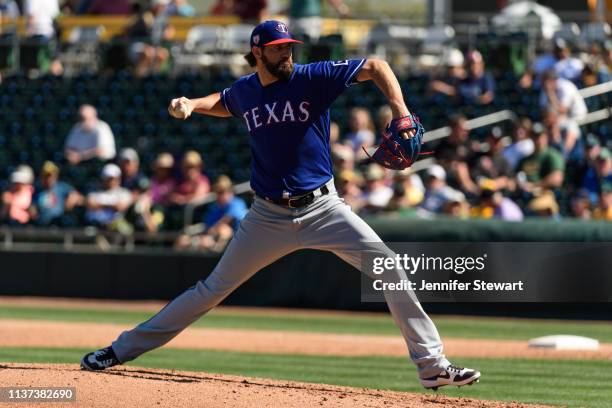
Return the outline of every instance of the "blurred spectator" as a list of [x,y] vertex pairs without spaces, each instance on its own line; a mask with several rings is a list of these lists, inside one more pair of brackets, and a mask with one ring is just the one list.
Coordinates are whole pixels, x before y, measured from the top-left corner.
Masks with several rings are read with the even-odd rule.
[[202,172],[204,164],[200,155],[198,152],[191,150],[186,153],[182,161],[181,166],[182,180],[176,187],[170,198],[171,203],[177,205],[184,205],[202,200],[210,191],[210,186],[208,178]]
[[377,164],[372,163],[368,165],[365,174],[365,188],[362,194],[363,206],[362,211],[369,213],[375,213],[385,208],[393,195],[393,191],[390,187],[386,185],[384,180],[385,174],[383,168]]
[[572,121],[562,121],[560,115],[553,110],[549,109],[542,112],[542,120],[550,137],[551,146],[557,149],[563,156],[566,161],[571,162],[577,162],[583,159],[584,153],[584,145],[580,138],[580,131],[578,125]]
[[466,57],[467,76],[458,84],[459,95],[462,97],[463,103],[485,105],[493,101],[495,94],[495,81],[491,73],[485,71],[485,64],[482,55],[477,51],[470,51]]
[[447,201],[443,204],[442,213],[449,216],[457,218],[461,218],[466,219],[469,215],[470,207],[466,199],[464,194],[458,191],[455,191],[447,197]]
[[[428,92],[434,95],[434,101],[445,102],[460,102],[458,89],[460,84],[466,77],[466,73],[464,69],[464,57],[460,50],[456,49],[452,49],[443,57],[442,61],[446,68],[445,74],[441,76],[432,78],[428,85]],[[442,99],[438,98],[443,95]]]
[[531,215],[544,218],[548,218],[554,220],[560,220],[559,207],[557,201],[553,192],[549,191],[545,191],[538,195],[529,202],[527,207]]
[[210,14],[214,16],[231,15],[233,14],[234,0],[218,0],[210,7]]
[[571,198],[571,213],[573,217],[584,220],[592,219],[591,201],[588,192],[584,190],[579,190],[575,196]]
[[82,5],[87,6],[90,0],[65,0],[60,5],[61,9],[61,13],[63,16],[79,14],[80,9]]
[[0,17],[14,19],[19,17],[20,13],[19,8],[15,0],[0,0]]
[[332,160],[335,171],[348,170],[353,170],[355,163],[355,154],[351,146],[340,143],[340,126],[335,122],[330,122],[330,141]]
[[476,180],[483,178],[492,180],[496,186],[496,190],[514,190],[513,177],[514,173],[510,164],[503,154],[504,146],[504,134],[501,128],[496,126],[492,128],[487,137],[488,150],[480,155],[476,160],[475,164],[471,170],[472,175]]
[[602,65],[604,65],[607,69],[608,73],[612,74],[612,39],[608,39],[604,44],[602,55]]
[[20,165],[14,170],[10,176],[11,187],[2,194],[2,218],[8,225],[19,225],[28,224],[31,220],[32,213],[31,208],[34,189],[32,185],[34,178],[32,169],[26,165]]
[[379,107],[376,113],[376,129],[379,140],[385,133],[388,126],[392,120],[392,111],[389,105],[383,105]]
[[590,64],[586,66],[582,73],[582,87],[588,87],[603,83],[608,82],[612,80],[612,73],[605,64],[595,65]]
[[25,53],[27,60],[32,58],[31,52],[35,50],[34,58],[37,68],[43,71],[48,70],[52,76],[61,76],[63,73],[63,67],[61,62],[57,55],[55,20],[60,14],[59,4],[58,0],[25,0],[23,4],[23,14],[25,18],[27,35],[32,42],[34,42],[33,47],[27,47],[30,51]]
[[583,63],[580,59],[572,57],[570,48],[565,41],[561,39],[555,40],[554,56],[556,60],[554,64],[553,68],[558,77],[575,82],[579,77],[584,67]]
[[612,221],[612,184],[604,183],[601,188],[601,191],[599,195],[599,201],[597,206],[593,212],[593,219],[599,220]]
[[193,248],[204,249],[213,252],[218,253],[222,252],[233,235],[237,230],[240,222],[245,216],[247,212],[247,207],[245,201],[234,196],[232,183],[229,177],[223,175],[218,178],[213,187],[216,198],[215,202],[211,204],[204,218],[204,232],[193,236],[187,235],[183,235],[178,238],[175,247],[180,248]]
[[152,202],[150,181],[145,177],[138,179],[138,183],[132,189],[132,203],[126,211],[125,220],[130,226],[132,230],[148,232],[150,233],[158,231],[164,220],[164,215],[162,210]]
[[351,147],[347,145],[337,143],[332,146],[332,160],[336,171],[349,170],[353,170],[355,166],[355,153]]
[[65,154],[66,158],[70,164],[75,165],[79,163],[93,158],[97,158],[101,160],[109,160],[114,158],[116,153],[114,136],[110,127],[107,123],[98,118],[96,109],[90,105],[82,105],[79,110],[80,121],[72,127],[65,144]]
[[60,12],[58,0],[24,0],[24,15],[26,18],[27,32],[28,36],[35,37],[40,37],[51,41],[55,35],[54,20],[58,17]]
[[337,122],[332,121],[331,123],[330,121],[330,144],[332,145],[340,141],[340,128]]
[[267,18],[268,14],[267,7],[268,9],[268,0],[233,0],[233,14],[237,15],[243,23],[256,24],[263,21]]
[[132,202],[132,195],[128,190],[120,186],[121,180],[121,169],[116,165],[111,163],[105,165],[101,173],[101,178],[103,186],[101,190],[90,193],[87,197],[87,209],[86,218],[88,222],[96,226],[105,227],[111,229],[119,229],[117,224],[121,222],[123,215]]
[[170,153],[160,153],[153,164],[153,178],[151,182],[151,195],[153,204],[156,204],[164,206],[170,204],[170,198],[176,186],[176,181],[171,173],[174,166],[174,159]]
[[580,87],[587,87],[612,80],[612,73],[606,62],[606,54],[609,53],[605,48],[605,44],[601,44],[594,41],[590,46],[588,63],[585,64],[581,74]]
[[119,166],[122,172],[122,177],[121,186],[131,191],[133,191],[140,188],[140,183],[142,179],[146,179],[146,177],[140,170],[140,162],[138,154],[133,148],[123,148],[119,154]]
[[513,170],[517,167],[520,160],[532,154],[535,148],[531,137],[532,123],[529,118],[524,117],[520,119],[514,124],[514,128],[512,136],[512,142],[509,146],[505,147],[502,153],[505,158],[508,162]]
[[568,120],[580,120],[588,111],[583,98],[580,94],[577,88],[571,81],[558,77],[554,71],[546,71],[542,76],[542,89],[540,96],[539,104],[542,109],[552,109],[560,115],[563,121]]
[[353,212],[357,213],[360,211],[364,204],[362,197],[362,192],[359,186],[359,176],[353,170],[342,170],[337,173],[335,183],[339,196],[343,198],[346,204],[350,206]]
[[352,148],[354,152],[358,155],[363,152],[362,147],[368,149],[374,146],[375,141],[374,126],[370,113],[366,108],[360,107],[351,108],[349,122],[349,132],[346,136],[346,141]]
[[491,219],[498,219],[506,221],[523,221],[523,214],[519,206],[509,198],[504,196],[498,189],[496,183],[490,180],[486,180],[481,183],[480,190],[480,201],[478,205],[471,209],[471,215],[475,217]]
[[553,71],[559,77],[570,81],[574,81],[578,80],[584,67],[584,65],[581,60],[571,57],[571,52],[565,40],[558,38],[554,40],[552,53],[543,54],[536,59],[531,69],[523,75],[520,81],[520,85],[525,88],[531,87],[534,83],[534,79],[538,79],[545,71]]
[[[445,204],[452,202],[456,202],[461,203],[463,194],[461,192],[450,187],[446,183],[446,172],[443,167],[437,164],[434,164],[427,169],[425,179],[425,193],[423,201],[421,205],[422,208],[433,213],[441,213],[445,211]],[[447,208],[450,210],[453,208]]]
[[[290,25],[290,29],[293,35],[306,37],[306,39],[313,43],[318,42],[321,33],[322,25],[322,0],[291,0],[289,9]],[[350,12],[350,8],[341,0],[327,0],[329,4],[333,7],[340,16],[348,16]]]
[[191,17],[195,16],[196,12],[195,8],[186,0],[172,0],[167,6],[166,10],[166,14],[170,16]]
[[474,141],[470,141],[466,118],[462,115],[454,115],[449,118],[449,125],[451,132],[449,136],[443,139],[435,149],[435,156],[438,161],[444,168],[449,170],[448,184],[452,187],[474,194],[478,192],[477,186],[471,178],[469,168],[469,163],[473,160],[475,152],[479,150],[478,142]]
[[606,148],[601,148],[599,154],[594,163],[587,170],[582,181],[581,187],[589,193],[590,200],[594,204],[596,203],[600,192],[603,185],[612,185],[612,152]]
[[[590,133],[586,135],[583,152],[583,157],[578,161],[568,164],[568,167],[566,171],[566,179],[568,184],[568,188],[572,189],[581,186],[588,171],[596,167],[596,162],[602,149],[599,139],[595,134]],[[593,202],[596,200],[593,197]]]
[[534,142],[535,150],[533,154],[525,158],[519,163],[517,177],[517,182],[521,190],[535,195],[544,190],[553,190],[561,187],[564,179],[565,161],[559,152],[549,146],[549,137],[544,127],[537,122],[533,127],[532,138]]
[[36,188],[33,202],[36,209],[35,224],[43,226],[67,226],[76,224],[76,221],[67,219],[65,215],[71,212],[75,207],[84,205],[84,197],[69,184],[59,180],[59,168],[52,162],[48,161],[43,164],[40,175],[40,181]]
[[77,14],[106,15],[130,15],[132,11],[132,7],[131,0],[84,0],[79,5],[77,12]]
[[174,28],[168,24],[166,10],[167,0],[153,0],[150,7],[146,8],[136,2],[136,14],[132,23],[126,30],[127,39],[130,43],[129,50],[129,57],[135,64],[134,74],[140,78],[151,73],[159,73],[168,68],[169,54],[168,47],[174,38],[175,32]]
[[423,201],[425,188],[419,176],[409,169],[395,172],[394,179],[395,183],[393,189],[394,193],[386,208],[387,211],[398,211],[401,213],[407,213],[404,210],[416,207]]

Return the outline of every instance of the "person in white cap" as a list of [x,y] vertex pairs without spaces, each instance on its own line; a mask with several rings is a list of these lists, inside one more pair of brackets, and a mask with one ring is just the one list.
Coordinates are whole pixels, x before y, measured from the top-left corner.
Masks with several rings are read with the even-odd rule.
[[138,154],[135,149],[127,147],[121,150],[119,154],[119,166],[122,172],[122,177],[121,186],[131,191],[137,190],[142,180],[146,178],[144,174],[140,170],[140,160]]
[[101,174],[103,189],[90,193],[87,197],[87,209],[86,218],[89,223],[98,226],[108,226],[114,221],[121,217],[130,205],[132,201],[132,195],[128,190],[120,186],[121,178],[121,170],[116,164],[108,164],[103,167]]
[[496,84],[493,75],[486,70],[484,59],[479,51],[474,50],[467,53],[465,59],[467,75],[458,85],[458,90],[464,104],[486,105],[494,101]]
[[424,209],[434,213],[439,213],[443,212],[446,203],[455,200],[462,193],[450,187],[446,183],[446,172],[443,167],[437,164],[435,164],[427,169],[426,174],[425,181],[426,188],[425,197],[421,205]]
[[20,225],[27,224],[31,219],[32,214],[30,210],[32,203],[32,199],[34,190],[32,185],[33,181],[33,171],[29,166],[21,165],[16,168],[11,174],[10,179],[11,185],[10,189],[2,194],[2,218],[10,225]]
[[446,70],[443,74],[434,76],[430,81],[428,85],[428,92],[433,96],[434,100],[449,102],[457,102],[459,97],[458,88],[459,85],[466,75],[464,67],[464,57],[461,51],[457,49],[450,49],[442,58],[441,65],[445,66]]
[[371,213],[380,211],[386,207],[393,195],[393,189],[386,185],[384,169],[378,165],[373,163],[368,166],[365,175],[366,184],[364,193],[361,197],[365,204],[363,211]]
[[65,145],[65,154],[66,158],[70,164],[75,165],[81,162],[95,158],[102,160],[109,160],[114,158],[116,154],[115,142],[113,133],[109,125],[98,118],[97,110],[92,105],[82,105],[79,109],[79,113],[80,121],[74,125],[67,138]]

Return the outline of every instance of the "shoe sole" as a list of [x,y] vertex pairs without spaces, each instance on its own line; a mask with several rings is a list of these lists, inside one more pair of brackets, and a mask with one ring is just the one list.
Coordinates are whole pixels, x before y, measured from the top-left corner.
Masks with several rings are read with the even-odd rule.
[[444,384],[440,384],[433,386],[424,386],[425,389],[430,390],[437,391],[439,387],[448,386],[455,386],[460,387],[464,385],[471,385],[475,383],[478,383],[481,375],[480,371],[479,373],[478,371],[475,375],[467,379],[457,383]]

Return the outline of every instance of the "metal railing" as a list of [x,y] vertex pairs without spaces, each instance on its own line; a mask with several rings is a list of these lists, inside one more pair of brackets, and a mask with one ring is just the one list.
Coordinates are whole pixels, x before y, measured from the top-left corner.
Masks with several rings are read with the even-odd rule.
[[35,243],[38,249],[48,248],[53,249],[60,248],[64,250],[85,250],[104,251],[113,250],[134,251],[139,243],[143,243],[148,246],[158,244],[164,247],[171,246],[180,234],[179,232],[157,232],[153,233],[143,232],[137,232],[127,235],[114,231],[108,231],[94,227],[74,228],[40,227],[27,226],[19,227],[0,226],[0,248],[7,250],[16,250],[21,247],[28,248]]

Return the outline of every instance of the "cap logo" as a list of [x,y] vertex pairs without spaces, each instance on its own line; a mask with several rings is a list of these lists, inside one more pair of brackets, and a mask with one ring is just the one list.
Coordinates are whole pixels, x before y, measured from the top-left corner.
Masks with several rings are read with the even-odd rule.
[[286,25],[281,23],[276,26],[276,30],[281,33],[288,33],[288,29]]
[[257,45],[259,43],[260,37],[259,35],[255,35],[254,37],[253,35],[253,43]]

